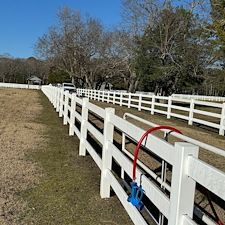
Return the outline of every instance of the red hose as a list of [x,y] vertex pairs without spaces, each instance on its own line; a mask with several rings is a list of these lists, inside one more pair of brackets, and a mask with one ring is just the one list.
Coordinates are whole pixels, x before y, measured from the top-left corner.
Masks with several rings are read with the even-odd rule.
[[157,126],[159,127],[154,127],[146,131],[143,135],[139,141],[135,151],[133,163],[133,181],[135,181],[136,177],[136,166],[138,155],[139,150],[143,141],[145,137],[153,131],[161,129],[168,129],[176,132],[182,134],[180,131],[172,127],[166,126]]
[[[136,179],[136,173],[137,161],[139,150],[143,141],[147,135],[151,133],[153,131],[162,129],[166,129],[182,134],[182,132],[181,132],[175,128],[167,126],[157,126],[159,127],[154,127],[148,130],[143,134],[138,143],[136,147],[135,154],[134,153],[133,168],[133,181],[137,180]],[[210,197],[207,189],[204,187],[205,194],[207,197],[212,210],[216,219],[218,224],[221,225],[223,225],[218,216],[214,208]]]

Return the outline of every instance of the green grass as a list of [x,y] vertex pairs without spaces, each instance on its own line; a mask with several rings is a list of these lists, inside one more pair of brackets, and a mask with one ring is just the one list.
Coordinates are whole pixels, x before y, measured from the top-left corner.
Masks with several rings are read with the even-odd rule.
[[70,224],[89,224],[93,225],[106,224],[132,224],[127,214],[118,200],[115,196],[108,199],[101,199],[99,193],[100,175],[100,171],[90,156],[82,157],[78,155],[79,140],[74,136],[68,136],[68,126],[62,126],[62,118],[59,118],[53,107],[44,95],[40,92],[40,101],[43,107],[43,111],[37,122],[47,125],[47,129],[43,135],[47,143],[45,147],[32,152],[28,157],[39,165],[40,171],[43,175],[40,180],[40,182],[33,187],[21,193],[21,195],[28,203],[28,209],[21,216],[21,221],[25,221],[26,224],[52,224],[56,225],[61,224],[65,225]]

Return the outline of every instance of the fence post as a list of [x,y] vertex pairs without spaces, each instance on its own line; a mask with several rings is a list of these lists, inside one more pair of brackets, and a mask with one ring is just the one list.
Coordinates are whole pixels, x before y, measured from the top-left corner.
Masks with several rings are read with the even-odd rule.
[[195,113],[193,113],[195,105],[195,99],[193,98],[191,98],[190,106],[189,117],[188,125],[193,125],[193,114]]
[[105,91],[103,91],[102,94],[102,102],[104,102],[105,95]]
[[143,95],[139,94],[139,101],[138,106],[138,110],[141,111],[141,106],[142,100],[142,96]]
[[115,114],[115,109],[113,108],[107,108],[105,109],[106,115],[104,121],[104,129],[103,133],[104,139],[103,143],[102,156],[102,166],[101,175],[100,192],[101,198],[105,198],[110,197],[110,184],[107,177],[106,172],[107,174],[107,169],[111,170],[112,164],[112,156],[110,150],[108,146],[108,142],[113,142],[114,125],[110,123],[109,118],[110,114]]
[[51,103],[53,104],[53,96],[52,87],[48,87],[48,97]]
[[53,87],[52,86],[48,87],[48,88],[50,99],[49,99],[52,104],[54,104],[54,96]]
[[167,115],[167,119],[170,119],[171,117],[171,108],[172,102],[172,98],[170,95],[168,98],[168,102]]
[[55,87],[51,86],[50,91],[51,89],[51,94],[52,98],[51,103],[52,103],[55,109]]
[[193,212],[195,192],[195,188],[196,182],[187,175],[188,167],[188,158],[193,156],[197,158],[198,154],[199,147],[189,143],[175,142],[175,148],[173,154],[173,160],[172,181],[171,185],[170,204],[170,214],[168,220],[168,225],[178,225],[182,224],[182,215],[186,215],[191,218],[193,218]]
[[221,113],[221,117],[220,124],[219,135],[224,135],[225,125],[225,104],[224,102],[222,108]]
[[128,108],[130,108],[131,100],[131,92],[129,92],[128,101]]
[[56,112],[59,112],[60,102],[60,90],[61,89],[57,88],[57,95],[56,99],[57,97],[56,104]]
[[155,95],[152,96],[151,110],[151,114],[154,115],[154,109],[155,99]]
[[76,99],[76,94],[74,93],[72,93],[71,104],[70,119],[69,134],[70,136],[74,135],[73,127],[75,123],[75,114],[76,102],[75,97]]
[[100,101],[101,90],[98,90],[98,101]]
[[109,103],[110,93],[110,91],[108,91],[107,99],[107,103]]
[[55,88],[56,92],[56,98],[55,103],[56,101],[55,105],[56,103],[56,112],[57,110],[57,109],[59,101],[59,97],[60,93],[59,92],[59,88],[57,87]]
[[68,99],[69,91],[65,91],[65,95],[64,108],[64,114],[63,121],[63,125],[67,125],[68,110],[69,98]]
[[59,113],[59,117],[62,117],[63,113],[63,107],[64,103],[63,105],[64,91],[62,90],[59,92],[61,93],[60,98]]
[[53,105],[55,109],[57,105],[57,87],[52,87],[53,93]]
[[88,114],[88,110],[87,105],[89,101],[89,99],[87,98],[83,98],[82,109],[82,116],[81,123],[80,140],[79,151],[79,155],[84,156],[86,155],[86,149],[85,145],[87,137],[87,128]]
[[115,98],[116,92],[114,90],[113,95],[113,104],[115,104]]
[[120,106],[122,106],[123,94],[122,90],[120,93]]

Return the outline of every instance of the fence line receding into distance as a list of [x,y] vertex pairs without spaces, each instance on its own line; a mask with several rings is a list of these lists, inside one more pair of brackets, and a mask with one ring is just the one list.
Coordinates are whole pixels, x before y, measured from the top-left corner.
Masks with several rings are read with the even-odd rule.
[[[193,215],[197,215],[203,219],[203,211],[194,205],[195,196],[197,191],[196,184],[201,185],[210,191],[220,201],[222,206],[224,206],[225,198],[225,173],[222,171],[204,162],[198,158],[199,146],[183,141],[172,144],[151,134],[150,134],[145,142],[144,150],[149,158],[154,157],[160,165],[157,169],[162,169],[156,173],[157,177],[161,177],[166,174],[168,176],[158,185],[150,177],[154,172],[149,164],[144,163],[141,157],[138,161],[145,164],[144,168],[140,165],[137,169],[136,173],[137,177],[137,183],[140,184],[145,192],[143,202],[145,206],[144,211],[154,220],[156,224],[183,225],[196,225],[197,223]],[[75,95],[52,86],[42,86],[42,90],[51,102],[56,110],[63,119],[63,124],[69,125],[69,135],[76,135],[80,140],[79,151],[79,155],[84,156],[89,153],[101,171],[100,186],[100,194],[102,198],[106,198],[110,197],[111,187],[135,225],[149,224],[149,219],[146,214],[139,211],[127,199],[130,194],[129,189],[124,183],[129,183],[132,178],[132,156],[127,155],[124,148],[117,143],[118,133],[123,134],[132,142],[137,143],[145,132],[145,131],[126,120],[115,115],[115,110],[112,108],[103,109],[89,102],[88,98],[80,98]],[[154,96],[155,103],[160,104],[165,104],[164,106],[151,103],[142,96],[134,97],[128,94],[128,99],[126,104],[124,99],[119,98],[116,93],[110,94],[102,93],[102,95],[89,92],[89,98],[93,98],[118,104],[122,105],[127,104],[128,107],[136,107],[141,110],[144,107],[149,108],[148,104],[154,107],[149,109],[154,112],[164,111],[156,107],[161,107],[168,108],[167,104],[155,101],[158,100],[162,101],[167,100],[162,97]],[[204,214],[204,222],[210,225],[216,223],[208,216]],[[102,125],[96,126],[91,119],[93,116],[101,121]],[[163,172],[163,164],[166,163],[168,168],[173,168],[168,171]],[[134,101],[142,97],[145,102],[141,103]],[[224,212],[224,208],[222,207],[222,216]],[[170,103],[170,109],[174,108]],[[98,148],[92,141],[98,144]],[[119,171],[115,170],[115,164]],[[168,115],[168,109],[165,114]]]
[[[121,185],[121,180],[127,179],[127,181],[131,180],[132,174],[132,159],[123,152],[115,143],[115,130],[118,130],[137,143],[145,131],[129,122],[115,115],[113,108],[109,108],[103,109],[89,102],[87,98],[78,98],[75,94],[71,94],[63,91],[58,88],[49,86],[43,86],[42,90],[54,106],[60,117],[63,117],[63,123],[69,125],[69,134],[72,135],[76,134],[80,139],[79,154],[85,156],[87,152],[91,155],[101,171],[100,194],[102,198],[106,198],[110,197],[110,188],[112,188],[132,220],[135,224],[148,224],[145,217],[131,203],[127,201],[128,195],[126,186]],[[148,173],[140,167],[137,170],[137,183],[142,185],[142,187],[145,191],[145,209],[157,224],[162,224],[166,221],[168,225],[197,224],[193,219],[193,213],[199,214],[200,210],[194,207],[194,201],[196,189],[196,183],[200,184],[216,195],[221,201],[225,201],[225,193],[224,189],[225,181],[225,173],[198,159],[198,153],[199,147],[190,143],[184,142],[177,142],[173,145],[153,135],[150,134],[145,144],[145,149],[165,162],[173,167],[172,174],[171,183],[166,181],[166,185],[169,186],[170,192],[165,191],[162,187],[155,185],[149,177]],[[99,129],[90,122],[90,114],[94,114],[103,121],[103,129]],[[101,153],[97,152],[90,141],[89,135],[98,142],[102,149]],[[115,174],[112,164],[116,163],[121,170],[121,174]],[[158,210],[157,216],[151,213],[151,208],[152,204]],[[207,224],[216,224],[206,216],[206,217]],[[148,170],[151,170],[147,164]]]
[[216,129],[217,129],[220,135],[224,135],[225,127],[225,103],[218,103],[196,100],[194,98],[188,99],[177,97],[170,96],[168,97],[164,96],[148,95],[128,93],[112,91],[103,91],[87,89],[77,89],[77,94],[85,96],[91,99],[109,103],[117,104],[121,106],[126,106],[129,108],[133,107],[139,110],[143,110],[150,111],[152,115],[156,113],[165,115],[169,119],[173,117],[188,121],[189,126],[195,123]]

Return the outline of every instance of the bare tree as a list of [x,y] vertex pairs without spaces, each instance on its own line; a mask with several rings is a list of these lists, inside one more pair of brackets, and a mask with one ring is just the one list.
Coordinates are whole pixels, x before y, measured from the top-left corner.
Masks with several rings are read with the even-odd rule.
[[0,58],[0,76],[3,83],[6,82],[10,82],[14,81],[13,77],[15,76],[15,72],[17,68],[17,66],[13,58]]
[[123,79],[126,87],[127,87],[128,92],[133,92],[136,90],[138,83],[138,78],[135,70],[133,66],[135,58],[135,46],[133,34],[130,33],[124,30],[114,29],[113,31],[109,32],[107,36],[109,36],[104,40],[108,43],[104,45],[105,47],[103,55],[103,59],[105,63],[104,65],[105,69],[105,77],[109,78],[113,78],[115,79],[119,77]]
[[162,10],[166,8],[170,5],[171,5],[174,0],[123,0],[123,24],[124,22],[127,28],[128,26],[131,32],[132,30],[135,35],[145,32],[143,31],[149,26],[154,26],[155,22],[157,19]]
[[47,61],[41,60],[39,60],[33,57],[28,57],[30,58],[24,59],[22,64],[25,74],[29,77],[33,75],[34,75],[42,79],[42,80],[46,80],[49,73],[50,67]]
[[[95,71],[92,66],[93,60],[98,58],[100,56],[100,52],[103,47],[101,43],[102,41],[102,36],[104,33],[104,29],[99,20],[92,18],[88,15],[83,19],[79,11],[75,11],[67,7],[65,7],[60,9],[57,15],[58,19],[58,23],[54,26],[49,29],[48,33],[44,34],[38,41],[35,47],[36,53],[41,57],[46,59],[53,65],[59,69],[64,71],[68,73],[74,83],[74,79],[76,79],[87,85],[88,88],[92,88],[95,76]],[[96,64],[96,59],[94,63]]]

